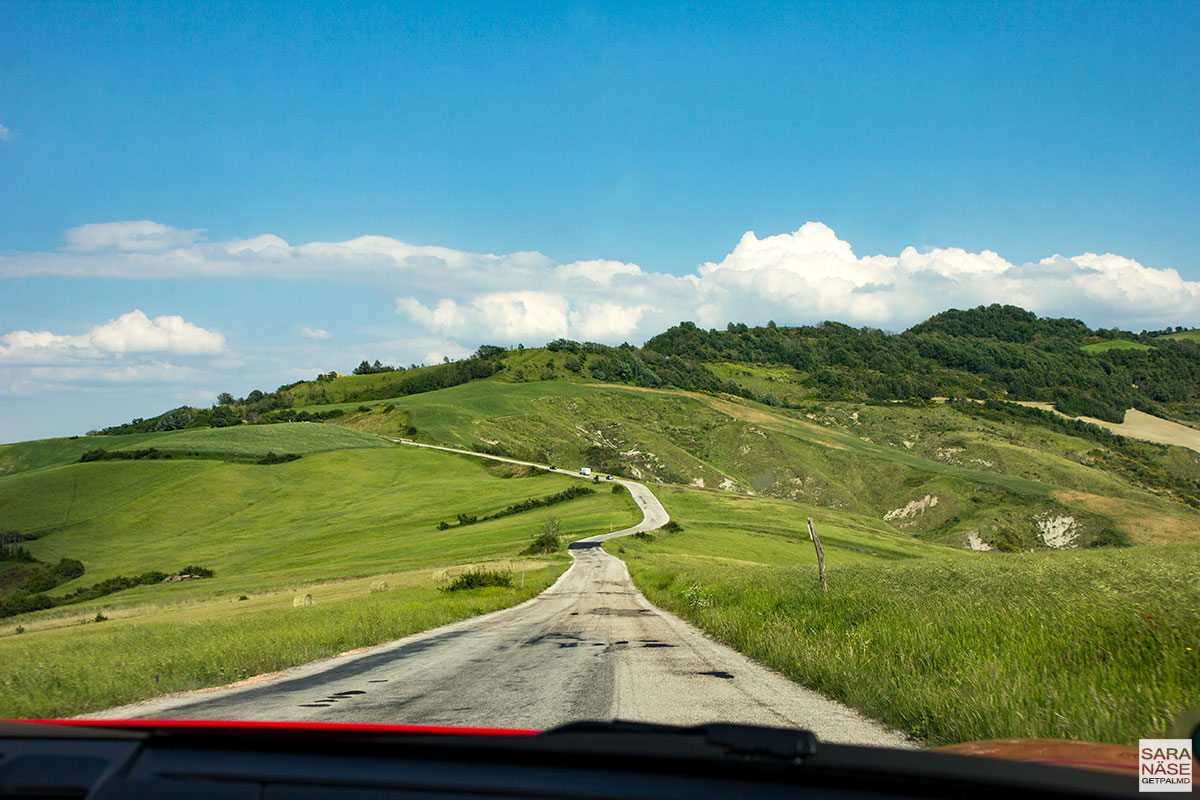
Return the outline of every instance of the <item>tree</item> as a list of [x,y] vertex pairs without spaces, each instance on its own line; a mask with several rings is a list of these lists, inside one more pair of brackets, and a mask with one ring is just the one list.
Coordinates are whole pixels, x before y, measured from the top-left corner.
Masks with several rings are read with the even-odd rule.
[[170,431],[182,429],[192,420],[193,416],[191,410],[186,407],[181,407],[165,413],[157,420],[154,429],[156,431]]
[[499,356],[506,352],[505,348],[501,346],[485,344],[480,346],[474,353],[474,358],[489,358]]
[[228,406],[234,404],[234,398],[229,392],[222,392],[217,397],[217,403],[222,406]]

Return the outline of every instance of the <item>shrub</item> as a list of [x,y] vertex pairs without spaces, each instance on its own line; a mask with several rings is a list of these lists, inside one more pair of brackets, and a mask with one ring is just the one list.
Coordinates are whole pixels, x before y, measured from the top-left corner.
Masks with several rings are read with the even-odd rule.
[[100,622],[106,621],[109,619],[101,612],[97,612],[96,616],[94,617],[93,622],[99,623]]
[[213,570],[205,567],[193,565],[188,565],[177,573],[181,575],[196,575],[203,578],[213,577],[215,574]]
[[276,454],[269,451],[266,456],[255,463],[262,465],[270,465],[286,463],[297,460],[302,456],[295,454]]
[[447,592],[488,587],[499,587],[512,588],[512,575],[508,572],[478,567],[470,571],[459,575],[449,584],[441,588],[442,592]]
[[62,558],[54,568],[54,572],[60,577],[63,582],[82,576],[85,571],[83,563],[74,559]]
[[1130,538],[1125,533],[1110,527],[1106,527],[1097,534],[1089,545],[1092,547],[1127,547],[1131,545]]
[[239,601],[245,601],[249,599],[248,596],[244,595],[240,595],[237,599]]
[[619,483],[615,483],[612,487],[612,494],[621,494],[626,492],[627,490],[623,485]]
[[662,530],[673,533],[680,532],[683,530],[683,526],[676,520],[672,519],[662,526]]
[[540,531],[533,536],[531,544],[521,553],[531,555],[544,554],[556,552],[560,547],[560,524],[558,518],[552,518],[545,523]]

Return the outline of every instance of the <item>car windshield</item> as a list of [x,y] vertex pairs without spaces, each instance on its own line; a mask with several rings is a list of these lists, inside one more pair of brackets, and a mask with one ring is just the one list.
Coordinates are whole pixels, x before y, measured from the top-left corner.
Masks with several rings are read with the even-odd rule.
[[160,4],[7,2],[0,18],[0,719],[204,719],[396,724],[543,730],[574,721],[727,722],[811,730],[822,741],[920,750],[996,740],[1068,740],[1134,748],[1144,739],[1190,739],[1200,709],[1200,126],[1200,6],[1194,3],[833,3],[786,4]]

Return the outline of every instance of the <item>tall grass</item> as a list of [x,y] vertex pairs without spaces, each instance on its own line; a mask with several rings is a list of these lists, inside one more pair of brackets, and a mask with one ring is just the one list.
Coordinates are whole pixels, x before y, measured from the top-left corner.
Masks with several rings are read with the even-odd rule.
[[1200,547],[1190,544],[1112,552],[1067,552],[835,565],[829,569],[829,594],[822,596],[813,568],[733,565],[668,555],[626,553],[632,575],[651,601],[682,616],[725,643],[801,683],[934,744],[1007,737],[1069,738],[1131,744],[1163,733],[1177,713],[1200,702]]

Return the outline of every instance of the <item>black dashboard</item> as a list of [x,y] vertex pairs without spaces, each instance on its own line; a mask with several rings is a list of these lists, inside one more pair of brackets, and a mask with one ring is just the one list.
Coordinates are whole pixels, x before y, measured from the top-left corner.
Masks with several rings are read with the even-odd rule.
[[534,798],[682,800],[732,800],[739,797],[852,799],[918,797],[1126,797],[1137,793],[1135,777],[969,756],[824,744],[808,732],[726,725],[675,728],[627,723],[577,723],[533,736],[446,735],[294,730],[84,727],[10,722],[0,724],[0,798],[160,798],[186,800],[195,798],[335,800],[481,800],[485,798]]

